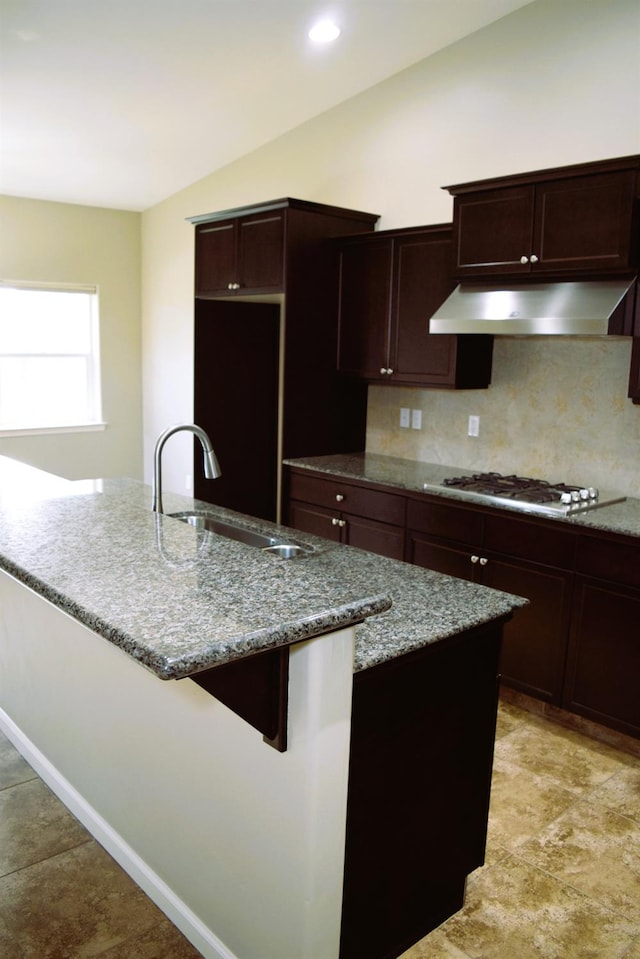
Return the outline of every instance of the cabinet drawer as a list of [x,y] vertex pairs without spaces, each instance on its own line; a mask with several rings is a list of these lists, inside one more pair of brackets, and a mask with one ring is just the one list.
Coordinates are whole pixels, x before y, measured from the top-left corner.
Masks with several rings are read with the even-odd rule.
[[407,510],[407,526],[411,529],[438,537],[459,542],[469,546],[473,545],[480,546],[483,536],[484,517],[482,513],[460,507],[446,505],[429,500],[419,501],[410,499]]
[[404,526],[405,518],[405,501],[404,496],[345,483],[338,480],[328,480],[317,476],[291,472],[290,481],[290,495],[292,499],[312,503],[329,508],[337,509],[357,515],[371,517],[383,522]]
[[571,531],[561,530],[504,515],[492,514],[485,517],[484,548],[489,551],[496,552],[538,563],[564,569],[573,569],[576,535]]
[[640,588],[640,547],[634,544],[616,543],[593,537],[581,537],[578,544],[576,566],[578,572],[597,578],[618,584]]

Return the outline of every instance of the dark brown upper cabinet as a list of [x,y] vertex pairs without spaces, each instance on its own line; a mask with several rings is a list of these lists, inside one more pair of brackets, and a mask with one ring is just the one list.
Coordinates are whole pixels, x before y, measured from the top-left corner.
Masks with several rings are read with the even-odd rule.
[[313,265],[317,261],[319,275],[331,253],[319,247],[331,237],[343,235],[346,224],[351,226],[350,233],[373,230],[378,215],[290,198],[282,198],[259,204],[191,217],[189,221],[195,225],[195,296],[203,299],[285,293],[305,282],[308,293],[314,278]]
[[281,292],[284,286],[284,210],[269,211],[196,225],[196,296],[231,296],[256,293]]
[[338,371],[372,382],[447,388],[486,388],[491,381],[492,337],[486,336],[428,335],[428,320],[454,288],[452,269],[452,233],[450,224],[393,231],[385,231],[341,240],[339,244],[340,276]]
[[640,241],[639,237],[640,155],[444,187],[454,196],[454,270],[457,277],[511,275],[563,278],[628,272],[638,265]]

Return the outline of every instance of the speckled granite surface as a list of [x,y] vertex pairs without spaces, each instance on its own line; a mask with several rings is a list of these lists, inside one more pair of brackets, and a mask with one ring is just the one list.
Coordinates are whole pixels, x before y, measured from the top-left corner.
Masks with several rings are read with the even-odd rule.
[[[289,464],[322,472],[335,477],[379,484],[400,490],[425,492],[425,483],[429,488],[428,493],[465,502],[470,501],[453,490],[436,490],[431,487],[440,485],[444,478],[453,475],[471,475],[473,471],[452,466],[426,463],[375,454],[354,453],[303,458],[284,461]],[[640,499],[628,498],[624,502],[609,505],[582,513],[568,516],[553,516],[546,514],[543,518],[551,521],[633,536],[640,536]],[[507,500],[503,506],[488,504],[486,508],[507,509],[523,517],[527,514],[516,508],[510,507]]]
[[[0,456],[0,567],[120,648],[163,679],[180,678],[209,667],[365,620],[356,630],[356,671],[508,614],[525,600],[294,531],[287,538],[314,547],[314,554],[288,561],[220,536],[203,533],[171,517],[158,516],[150,511],[150,488],[134,480],[68,482]],[[165,493],[166,513],[192,509],[194,500]],[[244,516],[242,522],[258,530],[285,530]],[[224,518],[240,518],[230,511],[202,504],[208,513]]]

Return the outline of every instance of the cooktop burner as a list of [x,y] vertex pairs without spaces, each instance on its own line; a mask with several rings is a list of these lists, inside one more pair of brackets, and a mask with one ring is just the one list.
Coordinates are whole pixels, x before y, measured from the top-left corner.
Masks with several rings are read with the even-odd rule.
[[[506,475],[495,472],[486,472],[445,478],[440,487],[430,487],[436,489],[445,487],[481,502],[497,502],[506,505],[505,500],[509,500],[509,505],[526,511],[562,515],[584,511],[623,501],[626,497],[610,493],[604,493],[593,487],[572,486],[562,483],[551,483],[544,480],[518,476],[514,474]],[[425,489],[429,488],[429,484],[425,484]]]

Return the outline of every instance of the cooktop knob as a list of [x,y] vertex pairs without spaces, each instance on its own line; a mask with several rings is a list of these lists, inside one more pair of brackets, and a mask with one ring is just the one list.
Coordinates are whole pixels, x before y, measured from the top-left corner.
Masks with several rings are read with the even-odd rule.
[[582,488],[579,490],[579,494],[580,500],[581,500],[585,501],[589,499],[589,492],[588,488]]
[[572,501],[572,496],[571,492],[567,491],[561,493],[560,498],[561,503],[569,505]]
[[599,493],[598,489],[593,487],[589,487],[591,488],[588,488],[589,498],[594,500],[598,500]]

